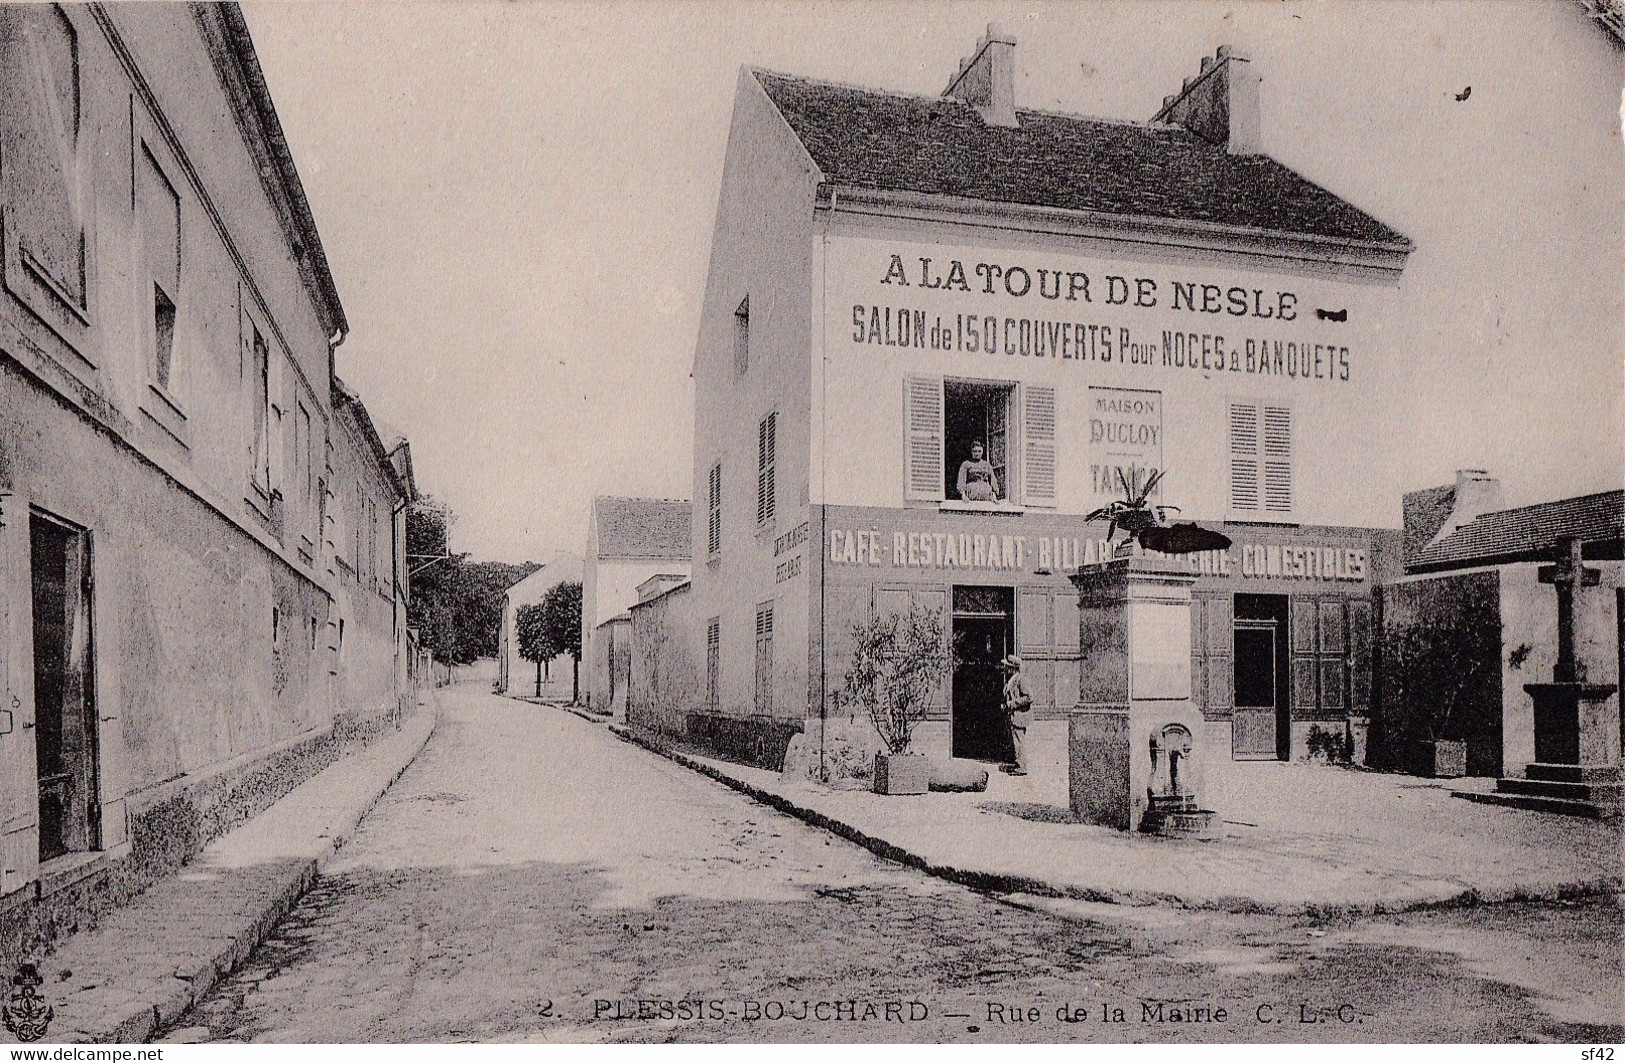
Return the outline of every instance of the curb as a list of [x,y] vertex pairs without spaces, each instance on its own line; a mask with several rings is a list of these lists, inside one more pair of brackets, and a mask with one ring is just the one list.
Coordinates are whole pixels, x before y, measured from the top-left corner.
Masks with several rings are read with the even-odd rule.
[[1389,914],[1419,910],[1463,908],[1502,903],[1564,901],[1621,893],[1625,886],[1620,875],[1533,888],[1513,887],[1487,891],[1468,886],[1448,895],[1366,903],[1277,903],[1242,897],[1194,899],[1160,891],[1116,890],[1063,886],[1021,876],[937,864],[898,845],[735,776],[680,751],[656,737],[611,722],[609,730],[624,741],[637,745],[727,786],[759,802],[854,843],[885,859],[964,886],[989,893],[1018,894],[1130,906],[1164,906],[1197,911],[1296,916],[1321,919]]
[[[213,939],[214,947],[201,961],[173,971],[174,978],[147,983],[131,992],[132,999],[114,1012],[114,1017],[75,1032],[76,1039],[89,1043],[140,1044],[176,1026],[196,1003],[237,968],[312,887],[337,850],[343,846],[378,801],[421,753],[439,723],[439,705],[432,693],[419,710],[396,734],[382,739],[373,749],[400,736],[400,748],[394,751],[376,791],[362,803],[344,811],[333,830],[321,837],[314,855],[290,862],[267,901],[239,914],[237,925],[224,937]],[[324,771],[345,765],[342,759]]]
[[530,697],[508,694],[501,694],[500,696],[519,701],[532,706],[554,708],[564,711],[593,723],[615,725],[610,716],[595,714],[585,709],[573,704],[541,700]]

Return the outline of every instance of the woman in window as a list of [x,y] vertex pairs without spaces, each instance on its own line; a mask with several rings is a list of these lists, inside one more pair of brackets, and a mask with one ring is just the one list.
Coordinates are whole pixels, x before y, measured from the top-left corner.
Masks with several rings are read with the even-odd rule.
[[972,442],[970,459],[962,462],[958,472],[957,487],[960,498],[965,501],[995,502],[999,496],[999,487],[992,465],[985,459],[983,445],[980,441]]

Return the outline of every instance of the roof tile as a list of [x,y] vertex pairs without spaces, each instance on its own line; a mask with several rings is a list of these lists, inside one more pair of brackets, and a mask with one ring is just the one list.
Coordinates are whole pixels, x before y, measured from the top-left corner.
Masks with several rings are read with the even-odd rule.
[[1277,232],[1409,246],[1408,238],[1265,155],[1233,155],[1177,125],[1115,121],[1037,111],[1018,111],[1019,129],[988,125],[973,108],[957,100],[880,92],[763,71],[752,72],[830,182],[867,190],[936,194],[1021,205],[1256,228]]

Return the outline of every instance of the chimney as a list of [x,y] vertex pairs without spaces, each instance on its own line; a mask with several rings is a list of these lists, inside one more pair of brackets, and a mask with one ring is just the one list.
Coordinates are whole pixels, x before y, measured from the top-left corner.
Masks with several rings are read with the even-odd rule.
[[1203,57],[1199,75],[1186,80],[1179,94],[1165,98],[1153,121],[1177,124],[1233,154],[1248,155],[1261,153],[1259,78],[1247,57],[1237,54],[1229,45],[1220,45],[1214,57]]
[[990,23],[970,58],[961,61],[959,69],[943,92],[943,97],[951,97],[974,107],[987,124],[1014,128],[1019,126],[1015,111],[1014,86],[1015,37],[996,23]]
[[1482,469],[1464,469],[1457,472],[1454,485],[1407,493],[1404,497],[1405,559],[1408,564],[1431,546],[1482,515],[1505,508],[1500,483]]

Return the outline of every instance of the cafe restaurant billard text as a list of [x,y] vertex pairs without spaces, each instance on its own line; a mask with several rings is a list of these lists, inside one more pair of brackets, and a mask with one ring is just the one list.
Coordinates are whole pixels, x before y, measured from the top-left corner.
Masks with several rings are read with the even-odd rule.
[[[1230,549],[1181,558],[1196,576],[1191,634],[1192,695],[1208,720],[1207,757],[1247,760],[1304,757],[1316,727],[1339,734],[1370,710],[1375,586],[1399,568],[1398,481],[1380,459],[1381,385],[1394,340],[1382,330],[1411,245],[1401,234],[1260,153],[1257,76],[1247,61],[1224,50],[1147,122],[1117,122],[1017,110],[1008,102],[1015,43],[992,28],[940,100],[746,70],[741,79],[706,308],[735,312],[732,357],[726,328],[701,337],[697,367],[695,616],[714,616],[702,659],[713,691],[732,665],[730,613],[754,601],[758,653],[738,666],[755,677],[756,709],[830,733],[855,621],[918,604],[941,610],[961,658],[917,740],[919,751],[996,761],[1008,756],[998,661],[1019,654],[1042,728],[1062,729],[1089,661],[1080,652],[1075,572],[1110,556],[1106,525],[1083,517],[1166,470],[1152,499],[1231,537]],[[753,443],[756,513],[728,513],[729,438]],[[782,186],[800,151],[812,160],[805,214],[785,209]],[[764,605],[780,619],[764,665],[760,619]],[[759,344],[760,307],[786,329]],[[764,458],[770,463],[768,519],[762,505]],[[773,216],[767,229],[730,220]]]

